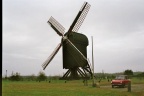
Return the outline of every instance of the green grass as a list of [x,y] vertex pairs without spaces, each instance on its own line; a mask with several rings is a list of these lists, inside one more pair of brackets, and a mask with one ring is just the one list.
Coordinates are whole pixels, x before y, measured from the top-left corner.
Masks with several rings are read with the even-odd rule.
[[132,84],[144,84],[144,77],[143,79],[137,78],[132,78],[131,80]]
[[[144,96],[144,80],[141,81],[137,79],[134,79],[132,83],[132,92],[127,92],[127,88],[111,88],[110,83],[105,80],[102,80],[100,84],[100,88],[92,87],[92,81],[88,80],[88,86],[84,86],[84,84],[82,80],[78,80],[68,81],[65,84],[63,80],[55,80],[51,81],[51,83],[45,81],[41,82],[31,81],[2,81],[2,96]],[[136,83],[139,82],[141,83]]]

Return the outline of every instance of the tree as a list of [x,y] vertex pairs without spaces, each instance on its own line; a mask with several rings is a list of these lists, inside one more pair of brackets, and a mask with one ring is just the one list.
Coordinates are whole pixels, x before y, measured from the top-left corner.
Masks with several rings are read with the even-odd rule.
[[124,75],[133,75],[133,71],[128,69],[124,71]]
[[37,78],[39,82],[42,81],[46,80],[47,78],[47,77],[44,72],[40,71]]
[[20,81],[22,78],[18,72],[16,72],[16,73],[11,75],[10,78],[10,80],[15,81]]

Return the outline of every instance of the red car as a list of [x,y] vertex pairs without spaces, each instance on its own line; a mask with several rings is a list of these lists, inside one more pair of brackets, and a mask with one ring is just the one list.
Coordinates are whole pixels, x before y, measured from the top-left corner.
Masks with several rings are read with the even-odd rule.
[[129,85],[127,84],[131,81],[130,80],[127,75],[118,75],[118,77],[117,75],[115,79],[111,81],[112,88],[114,88],[114,86],[125,87],[125,85]]

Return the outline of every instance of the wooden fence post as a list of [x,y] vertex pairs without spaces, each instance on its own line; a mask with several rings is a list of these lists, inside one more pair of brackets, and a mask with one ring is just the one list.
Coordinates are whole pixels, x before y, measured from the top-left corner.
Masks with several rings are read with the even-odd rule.
[[131,92],[131,80],[128,84],[128,92]]

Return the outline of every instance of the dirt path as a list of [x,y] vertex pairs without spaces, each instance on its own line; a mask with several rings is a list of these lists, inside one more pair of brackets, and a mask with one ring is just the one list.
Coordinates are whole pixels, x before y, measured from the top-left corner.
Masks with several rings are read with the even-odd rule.
[[[144,84],[132,84],[131,87],[131,91],[138,92],[144,92]],[[109,89],[111,88],[111,90],[117,90],[124,91],[128,91],[127,85],[125,88],[122,88],[118,87],[112,88],[111,85],[107,85],[105,86],[100,86],[100,88],[104,88]]]

